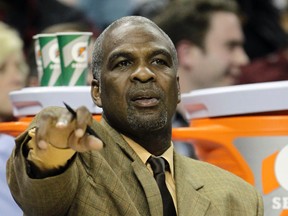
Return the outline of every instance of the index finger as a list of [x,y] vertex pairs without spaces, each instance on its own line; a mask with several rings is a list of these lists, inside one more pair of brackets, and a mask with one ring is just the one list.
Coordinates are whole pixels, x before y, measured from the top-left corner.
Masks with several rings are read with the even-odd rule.
[[76,120],[76,128],[75,135],[78,137],[82,137],[84,135],[88,128],[91,130],[89,126],[90,125],[92,124],[93,120],[92,114],[89,111],[86,107],[82,106],[76,110],[77,119]]
[[49,130],[53,127],[54,127],[57,120],[57,116],[53,113],[51,112],[47,112],[45,113],[44,113],[39,117],[37,130],[36,137],[36,143],[37,143],[39,148],[45,148],[45,143],[49,143],[49,138],[48,133],[49,135]]

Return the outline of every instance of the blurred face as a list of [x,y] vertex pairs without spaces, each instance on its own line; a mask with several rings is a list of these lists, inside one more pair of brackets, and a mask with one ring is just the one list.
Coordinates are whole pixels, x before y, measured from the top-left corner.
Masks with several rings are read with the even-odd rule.
[[14,53],[9,56],[0,66],[0,87],[1,85],[0,98],[1,105],[0,108],[0,121],[2,121],[8,117],[12,116],[12,105],[10,101],[9,94],[9,92],[23,88],[25,84],[27,74],[26,74],[21,70],[21,66],[23,61],[23,57],[17,53]]
[[212,15],[210,27],[206,35],[204,42],[204,49],[193,45],[190,52],[191,65],[190,66],[192,71],[190,80],[195,89],[202,88],[207,88],[221,86],[226,86],[235,84],[236,79],[240,72],[240,67],[248,63],[248,58],[243,49],[243,35],[238,17],[232,13],[224,12],[218,12]]
[[[94,85],[94,99],[98,105],[103,107],[104,115],[110,124],[124,134],[129,135],[133,137],[133,133],[154,131],[165,128],[171,128],[171,120],[178,102],[179,88],[176,67],[173,62],[172,53],[169,42],[158,30],[148,24],[140,24],[126,23],[125,26],[117,27],[110,31],[110,36],[104,41],[104,64],[101,79],[100,89],[97,91],[97,85]],[[97,98],[99,94],[100,98]]]

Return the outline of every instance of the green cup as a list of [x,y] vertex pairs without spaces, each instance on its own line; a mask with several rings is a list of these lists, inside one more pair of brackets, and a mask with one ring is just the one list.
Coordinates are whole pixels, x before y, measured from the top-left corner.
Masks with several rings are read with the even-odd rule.
[[55,34],[39,34],[37,35],[39,42],[41,55],[42,57],[43,77],[42,75],[40,82],[40,86],[60,86],[62,85],[61,76],[61,70],[59,52],[58,43],[57,38]]
[[86,80],[87,80],[88,62],[88,52],[90,40],[92,33],[90,32],[58,32],[57,35],[59,47],[61,63],[62,79],[62,84],[65,86],[80,86],[87,85]]

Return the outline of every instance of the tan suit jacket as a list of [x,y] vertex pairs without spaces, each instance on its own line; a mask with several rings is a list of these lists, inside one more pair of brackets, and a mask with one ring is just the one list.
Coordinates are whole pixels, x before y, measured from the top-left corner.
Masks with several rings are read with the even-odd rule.
[[[9,184],[14,197],[26,215],[51,216],[71,215],[76,216],[109,215],[115,216],[120,215],[134,216],[141,215],[162,216],[162,205],[160,192],[153,177],[141,160],[118,132],[113,129],[105,122],[100,123],[95,122],[93,128],[106,145],[100,152],[94,151],[83,153],[78,152],[67,170],[61,174],[43,179],[31,179],[27,174],[27,163],[24,156],[23,146],[28,140],[27,132],[21,135],[17,140],[16,150],[7,163]],[[263,205],[261,196],[252,186],[228,172],[206,163],[188,158],[174,153],[175,176],[178,212],[179,216],[263,216]],[[31,128],[37,125],[37,120],[31,124]]]

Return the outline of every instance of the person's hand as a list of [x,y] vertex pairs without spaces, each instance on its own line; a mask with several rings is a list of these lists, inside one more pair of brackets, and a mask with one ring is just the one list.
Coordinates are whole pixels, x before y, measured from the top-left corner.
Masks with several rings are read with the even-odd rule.
[[98,150],[102,148],[103,144],[101,140],[94,136],[86,133],[87,126],[92,124],[93,119],[91,114],[86,107],[82,106],[75,110],[77,114],[76,118],[66,109],[52,109],[42,112],[37,121],[36,138],[36,143],[39,148],[44,150],[50,145],[60,149],[66,149],[70,148],[76,150],[74,151],[83,152],[91,150]]

